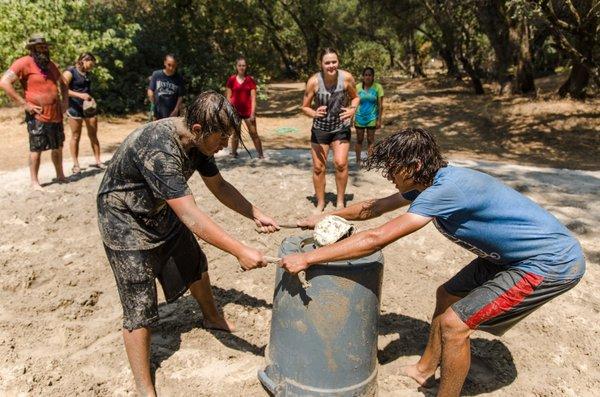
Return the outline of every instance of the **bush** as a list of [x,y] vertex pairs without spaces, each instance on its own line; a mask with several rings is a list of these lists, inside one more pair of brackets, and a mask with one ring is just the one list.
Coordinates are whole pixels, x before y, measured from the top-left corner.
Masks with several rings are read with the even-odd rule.
[[[27,54],[25,47],[28,37],[34,32],[42,32],[53,45],[50,50],[52,59],[62,70],[74,63],[80,52],[89,51],[96,55],[98,63],[92,74],[94,82],[93,88],[101,110],[109,111],[128,109],[122,95],[116,93],[127,73],[124,69],[124,60],[137,50],[133,45],[133,38],[140,29],[137,23],[128,23],[122,15],[114,12],[110,5],[82,0],[43,0],[34,2],[17,0],[0,1],[0,68],[5,71],[14,60]],[[6,104],[8,100],[4,94],[2,98]]]
[[358,41],[351,46],[342,56],[342,68],[351,72],[355,77],[358,80],[364,68],[368,66],[373,67],[376,72],[376,76],[381,75],[388,71],[389,67],[389,57],[384,47],[377,43],[366,41]]

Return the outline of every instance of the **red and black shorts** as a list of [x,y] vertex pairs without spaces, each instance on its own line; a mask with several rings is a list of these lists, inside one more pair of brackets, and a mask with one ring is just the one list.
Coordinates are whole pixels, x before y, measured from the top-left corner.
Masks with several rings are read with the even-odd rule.
[[463,298],[451,306],[454,311],[469,328],[481,330],[500,336],[513,326],[545,303],[571,289],[579,282],[580,278],[568,280],[553,280],[547,279],[540,275],[514,268],[508,268],[494,264],[478,257],[443,285],[445,289],[449,294]]

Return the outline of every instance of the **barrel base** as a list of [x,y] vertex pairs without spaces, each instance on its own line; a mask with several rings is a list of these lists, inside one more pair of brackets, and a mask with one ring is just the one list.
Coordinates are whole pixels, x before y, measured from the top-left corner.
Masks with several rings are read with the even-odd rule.
[[[259,370],[257,375],[259,380],[265,389],[274,397],[370,397],[375,397],[377,394],[377,367],[367,379],[360,383],[347,387],[335,389],[326,389],[313,387],[301,384],[289,378],[284,378],[278,381],[272,378],[277,377],[277,372],[272,366],[268,366],[263,370]],[[269,374],[273,375],[270,378]]]

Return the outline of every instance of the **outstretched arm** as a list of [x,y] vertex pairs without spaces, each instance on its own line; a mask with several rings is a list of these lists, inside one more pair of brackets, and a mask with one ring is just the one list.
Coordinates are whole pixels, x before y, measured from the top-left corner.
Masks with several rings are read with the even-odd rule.
[[267,264],[260,252],[256,250],[246,246],[232,237],[227,233],[197,206],[192,194],[179,198],[167,200],[168,205],[170,206],[181,221],[197,236],[208,243],[236,257],[244,269],[247,270],[257,267],[263,267]]
[[219,172],[217,175],[210,177],[202,177],[204,182],[213,195],[222,203],[226,206],[244,216],[254,221],[257,226],[261,227],[262,232],[273,232],[279,229],[276,221],[267,215],[263,214],[261,210],[250,203],[235,187],[225,180]]
[[400,193],[396,193],[389,196],[382,198],[363,201],[335,211],[325,214],[317,214],[298,222],[298,226],[311,229],[315,227],[315,224],[325,216],[328,215],[336,215],[348,220],[355,220],[362,221],[378,217],[386,213],[400,208],[410,203],[408,200],[404,199]]
[[325,246],[309,252],[301,254],[295,254],[284,257],[281,266],[287,271],[291,273],[296,273],[305,269],[313,264],[324,263],[334,261],[351,259],[365,256],[370,254],[405,236],[414,232],[426,225],[432,218],[410,213],[405,213],[379,227],[358,233],[331,245]]

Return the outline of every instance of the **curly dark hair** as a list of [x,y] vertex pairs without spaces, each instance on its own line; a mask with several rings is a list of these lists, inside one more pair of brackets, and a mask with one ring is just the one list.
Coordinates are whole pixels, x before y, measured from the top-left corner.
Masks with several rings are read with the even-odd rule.
[[241,120],[236,111],[228,100],[222,95],[214,91],[205,91],[198,96],[190,105],[187,109],[185,119],[188,129],[192,130],[193,124],[199,124],[201,127],[201,136],[206,137],[214,133],[219,133],[227,135],[236,134],[240,139],[241,135]]
[[433,135],[421,128],[407,128],[392,135],[377,143],[374,147],[372,152],[367,159],[365,165],[367,170],[380,170],[386,178],[399,172],[403,172],[407,178],[412,178],[415,182],[428,186],[432,184],[434,176],[440,168],[447,166],[447,162],[443,158],[438,145]]

